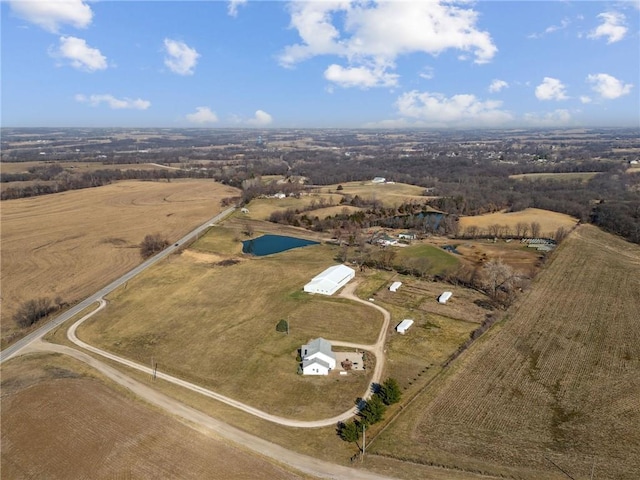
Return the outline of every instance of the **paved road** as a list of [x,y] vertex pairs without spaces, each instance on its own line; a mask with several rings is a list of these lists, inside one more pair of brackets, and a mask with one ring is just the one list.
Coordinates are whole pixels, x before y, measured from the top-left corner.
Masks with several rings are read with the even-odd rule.
[[0,363],[14,356],[32,342],[42,337],[89,306],[93,303],[99,301],[105,296],[143,271],[172,253],[182,245],[187,242],[195,238],[212,225],[219,222],[234,211],[236,207],[231,207],[217,215],[192,231],[161,252],[147,260],[127,273],[73,307],[16,342],[0,352]]

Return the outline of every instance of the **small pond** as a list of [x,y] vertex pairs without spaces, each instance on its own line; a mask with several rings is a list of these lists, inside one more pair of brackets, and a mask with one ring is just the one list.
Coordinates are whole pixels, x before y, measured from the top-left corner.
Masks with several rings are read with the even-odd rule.
[[247,240],[242,242],[243,244],[242,252],[259,256],[263,256],[281,252],[295,248],[318,244],[318,242],[293,237],[276,235],[264,235],[254,239]]

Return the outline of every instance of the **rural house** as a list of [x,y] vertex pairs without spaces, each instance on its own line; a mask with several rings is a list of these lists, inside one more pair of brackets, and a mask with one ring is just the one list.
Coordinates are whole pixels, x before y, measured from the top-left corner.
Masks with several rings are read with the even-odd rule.
[[336,265],[326,269],[315,277],[308,283],[304,287],[304,291],[308,293],[316,293],[326,295],[331,295],[346,284],[355,277],[355,270],[344,265]]
[[317,338],[302,346],[300,355],[302,360],[302,373],[305,375],[327,375],[336,365],[336,358],[331,346],[330,342],[322,338]]

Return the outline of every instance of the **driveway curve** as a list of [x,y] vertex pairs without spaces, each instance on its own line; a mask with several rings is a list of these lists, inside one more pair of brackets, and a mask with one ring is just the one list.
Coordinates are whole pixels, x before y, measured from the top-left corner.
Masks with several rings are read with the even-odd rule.
[[[79,326],[92,316],[103,309],[107,304],[104,298],[99,298],[100,304],[98,308],[79,319],[67,330],[67,338],[76,345],[83,349],[133,369],[169,382],[231,406],[262,419],[285,426],[299,428],[316,428],[330,426],[350,419],[358,413],[358,408],[355,406],[340,414],[329,418],[308,421],[292,419],[274,415],[198,385],[162,372],[155,372],[149,367],[135,362],[89,344],[79,339],[76,333]],[[373,394],[373,383],[379,383],[384,369],[384,344],[390,319],[390,315],[388,311],[377,305],[360,299],[353,293],[357,284],[353,283],[344,288],[340,296],[356,301],[377,309],[384,315],[383,325],[376,343],[372,345],[362,345],[348,342],[330,341],[334,345],[361,349],[371,351],[376,357],[376,363],[372,377],[367,389],[361,398],[368,399]]]
[[70,347],[62,345],[46,343],[41,340],[36,340],[26,347],[22,353],[52,352],[67,355],[87,364],[118,384],[123,386],[147,402],[179,418],[188,425],[197,426],[198,431],[204,428],[214,432],[221,437],[242,447],[299,471],[319,478],[365,480],[388,480],[392,478],[366,471],[335,464],[289,450],[267,440],[257,437],[214,418],[209,416],[131,378],[124,373],[85,353]]

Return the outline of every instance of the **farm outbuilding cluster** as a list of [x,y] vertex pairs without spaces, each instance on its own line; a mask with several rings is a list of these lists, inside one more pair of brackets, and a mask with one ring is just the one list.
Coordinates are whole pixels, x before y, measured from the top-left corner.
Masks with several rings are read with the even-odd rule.
[[326,295],[332,295],[351,280],[355,277],[355,270],[344,265],[336,265],[326,269],[315,277],[308,283],[304,287],[304,291],[310,293],[316,293]]

